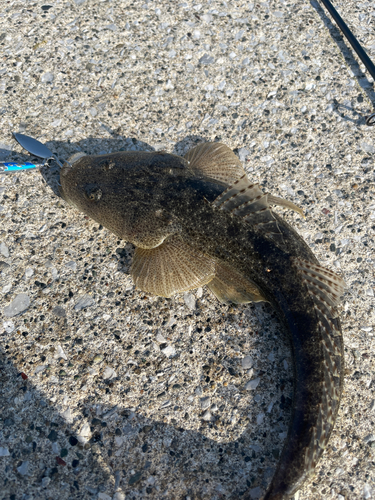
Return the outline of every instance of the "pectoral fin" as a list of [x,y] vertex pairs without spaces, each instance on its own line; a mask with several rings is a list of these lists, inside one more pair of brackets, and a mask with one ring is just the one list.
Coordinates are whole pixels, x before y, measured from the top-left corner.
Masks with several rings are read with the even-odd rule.
[[152,294],[165,297],[170,297],[175,294],[184,291],[190,290],[204,285],[211,281],[215,274],[215,261],[197,250],[184,243],[179,236],[172,236],[164,241],[161,245],[151,249],[136,248],[131,269],[131,274],[137,288]]
[[229,185],[244,175],[245,172],[239,159],[228,146],[220,143],[209,142],[207,143],[201,144],[190,150],[184,157],[189,163],[190,161],[189,168],[196,172]]
[[220,302],[228,304],[233,303],[237,304],[242,303],[266,301],[259,289],[253,283],[248,280],[240,273],[229,266],[219,263],[216,265],[215,276],[208,285],[208,287],[214,294]]

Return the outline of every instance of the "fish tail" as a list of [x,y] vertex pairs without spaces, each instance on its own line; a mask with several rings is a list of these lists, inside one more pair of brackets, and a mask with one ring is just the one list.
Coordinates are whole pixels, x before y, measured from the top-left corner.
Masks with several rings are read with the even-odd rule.
[[286,284],[284,290],[275,290],[275,299],[284,314],[293,346],[294,366],[296,379],[291,423],[285,445],[275,474],[263,500],[285,500],[291,498],[302,486],[305,481],[313,474],[317,464],[327,445],[336,420],[343,387],[344,357],[341,327],[336,308],[345,286],[341,278],[318,264],[300,259],[291,259],[296,274],[290,274],[290,281],[293,285],[295,293],[293,298],[292,290]]

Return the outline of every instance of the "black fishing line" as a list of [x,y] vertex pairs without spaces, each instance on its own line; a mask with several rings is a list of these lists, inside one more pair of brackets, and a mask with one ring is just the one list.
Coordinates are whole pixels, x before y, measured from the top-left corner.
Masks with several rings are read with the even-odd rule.
[[[363,48],[339,14],[330,1],[331,0],[320,0],[329,12],[344,35],[351,45],[365,66],[375,82],[375,66]],[[375,125],[375,111],[366,117],[366,123],[369,127]]]

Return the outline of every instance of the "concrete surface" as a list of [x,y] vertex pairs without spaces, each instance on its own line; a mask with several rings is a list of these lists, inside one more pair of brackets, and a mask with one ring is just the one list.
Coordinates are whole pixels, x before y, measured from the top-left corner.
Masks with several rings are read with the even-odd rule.
[[[312,480],[300,492],[299,499],[366,499],[375,498],[374,365],[374,240],[375,218],[374,181],[374,130],[365,126],[364,118],[374,100],[373,83],[317,2],[299,1],[242,2],[92,1],[0,1],[0,159],[23,160],[29,158],[10,136],[16,130],[41,140],[63,159],[76,152],[98,153],[132,149],[141,150],[164,149],[181,155],[201,141],[218,140],[235,149],[253,180],[261,182],[265,190],[303,206],[306,220],[288,211],[284,215],[298,230],[323,264],[343,275],[348,286],[340,312],[346,348],[345,390],[334,434]],[[55,194],[58,171],[54,163],[49,171],[0,176],[1,343],[0,430],[0,500],[79,499],[204,499],[239,498],[248,488],[253,499],[260,498],[272,476],[288,429],[293,375],[287,337],[269,305],[251,305],[234,308],[222,307],[204,288],[166,301],[136,291],[128,274],[133,248],[64,204]],[[374,61],[375,57],[375,4],[348,0],[334,3]]]

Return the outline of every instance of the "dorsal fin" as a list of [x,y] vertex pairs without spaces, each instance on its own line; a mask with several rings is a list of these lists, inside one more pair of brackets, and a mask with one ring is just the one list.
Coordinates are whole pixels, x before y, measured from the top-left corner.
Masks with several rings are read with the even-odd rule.
[[229,185],[245,174],[245,172],[240,161],[230,148],[224,144],[213,142],[207,142],[197,146],[188,151],[184,157],[189,163],[190,161],[189,168],[196,172]]
[[251,183],[245,174],[231,185],[212,202],[213,206],[221,210],[229,211],[235,215],[244,219],[259,230],[281,242],[283,241],[281,233],[276,220],[270,208],[268,198],[269,194],[264,194],[258,184]]
[[341,278],[331,271],[319,265],[300,259],[294,258],[293,262],[301,273],[303,281],[313,302],[315,311],[318,318],[321,335],[321,344],[315,347],[322,349],[324,360],[323,364],[324,378],[322,399],[319,405],[319,414],[317,423],[313,431],[310,443],[306,450],[305,465],[307,470],[312,470],[321,452],[326,446],[333,427],[338,408],[338,404],[342,387],[342,378],[343,348],[340,337],[340,331],[336,308],[344,291],[345,283]]
[[298,213],[304,218],[305,218],[305,216],[302,209],[296,205],[292,202],[289,201],[282,198],[276,197],[272,195],[269,195],[268,200],[271,205],[275,205],[290,209]]
[[[231,187],[226,191],[235,187],[237,191],[243,189],[244,187],[248,189],[247,196],[253,198],[262,193],[258,184],[251,184],[240,161],[230,148],[224,144],[213,142],[208,142],[199,145],[188,151],[184,157],[190,163],[189,168],[198,173],[227,184]],[[290,201],[270,195],[267,202],[271,205],[276,205],[293,210],[297,212],[304,217],[302,209]],[[254,189],[254,193],[250,191],[250,185]],[[222,199],[224,202],[228,196]]]
[[321,303],[325,307],[331,308],[330,315],[334,314],[334,310],[340,301],[340,297],[343,295],[345,287],[345,283],[340,277],[333,272],[321,266],[300,259],[296,260],[297,266],[306,282],[310,292],[314,295],[314,300]]
[[197,250],[184,243],[179,236],[173,236],[168,238],[160,245],[151,249],[136,248],[131,269],[131,273],[136,287],[146,292],[165,297],[170,297],[175,294],[184,291],[190,290],[204,285],[211,281],[215,274],[215,261]]
[[223,210],[230,211],[251,200],[254,200],[263,194],[258,184],[251,183],[245,174],[244,174],[224,191],[213,201],[213,205]]
[[254,198],[246,200],[238,206],[232,209],[231,212],[241,217],[245,218],[252,215],[252,214],[257,212],[260,213],[264,211],[269,210],[268,194],[260,194]]

